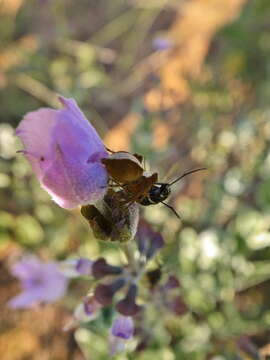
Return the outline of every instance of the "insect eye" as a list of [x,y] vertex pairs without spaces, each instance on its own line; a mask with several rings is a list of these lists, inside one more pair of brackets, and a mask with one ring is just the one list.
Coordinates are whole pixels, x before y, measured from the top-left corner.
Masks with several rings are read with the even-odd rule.
[[167,187],[163,189],[162,193],[162,197],[167,197],[169,195],[170,191]]

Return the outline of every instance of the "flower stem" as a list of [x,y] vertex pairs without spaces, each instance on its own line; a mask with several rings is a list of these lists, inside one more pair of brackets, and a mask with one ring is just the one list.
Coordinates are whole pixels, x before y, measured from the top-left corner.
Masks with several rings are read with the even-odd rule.
[[121,243],[121,247],[127,259],[128,263],[135,272],[137,271],[137,262],[134,255],[135,252],[133,247],[132,246],[131,242]]

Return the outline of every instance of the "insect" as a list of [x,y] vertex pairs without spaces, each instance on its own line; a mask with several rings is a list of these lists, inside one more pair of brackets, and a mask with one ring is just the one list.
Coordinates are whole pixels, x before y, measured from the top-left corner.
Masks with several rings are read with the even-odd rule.
[[133,154],[124,151],[114,152],[107,158],[103,158],[101,161],[104,165],[110,177],[109,187],[119,187],[123,190],[116,193],[121,199],[122,203],[127,204],[127,205],[134,202],[140,203],[143,198],[147,196],[151,188],[158,180],[158,173],[149,174],[144,170],[143,161],[143,157],[137,154]]
[[134,202],[136,202],[143,206],[149,206],[161,203],[173,211],[178,218],[180,217],[173,207],[164,202],[169,196],[171,193],[171,186],[186,176],[198,171],[205,170],[205,168],[200,168],[187,171],[170,183],[166,183],[158,182],[158,173],[149,174],[145,171],[142,164],[143,160],[143,156],[136,154],[131,154],[125,151],[113,152],[108,149],[112,154],[107,158],[101,160],[103,164],[104,164],[112,182],[109,186],[114,187],[122,187],[121,191],[115,193],[120,196],[122,203],[128,205]]
[[171,193],[171,186],[186,176],[195,172],[203,170],[206,170],[206,168],[198,168],[196,169],[190,170],[185,172],[180,176],[170,183],[159,183],[157,182],[152,185],[148,193],[139,203],[144,206],[147,206],[156,204],[161,203],[173,211],[175,215],[179,218],[180,218],[179,214],[177,213],[173,207],[168,204],[164,202],[169,196]]

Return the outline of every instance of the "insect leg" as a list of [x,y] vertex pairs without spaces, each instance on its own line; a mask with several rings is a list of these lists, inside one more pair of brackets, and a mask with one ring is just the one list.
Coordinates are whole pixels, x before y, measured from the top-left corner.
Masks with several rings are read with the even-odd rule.
[[160,202],[163,204],[171,210],[172,210],[175,215],[180,219],[182,218],[180,216],[173,207],[164,202]]
[[105,149],[109,152],[113,154],[114,153],[116,152],[110,149],[105,146]]

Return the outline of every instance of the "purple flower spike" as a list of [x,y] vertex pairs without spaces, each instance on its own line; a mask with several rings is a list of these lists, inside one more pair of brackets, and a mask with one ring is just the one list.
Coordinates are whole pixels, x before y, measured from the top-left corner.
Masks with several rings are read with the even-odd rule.
[[12,308],[29,308],[40,302],[51,303],[65,295],[66,289],[69,281],[66,278],[59,270],[56,263],[52,262],[43,263],[36,257],[32,256],[25,258],[13,265],[11,269],[11,273],[20,280],[23,289],[22,293],[11,299],[8,304]]
[[67,99],[60,97],[59,99],[65,108],[60,110],[56,110],[48,108],[43,108],[27,114],[17,128],[16,133],[19,136],[25,147],[23,151],[30,163],[43,188],[49,193],[57,204],[64,208],[73,208],[79,205],[92,204],[96,202],[103,197],[106,191],[107,181],[107,174],[103,165],[101,164],[100,159],[108,156],[102,141],[96,131],[83,114],[77,105],[76,101],[72,99]]
[[112,325],[111,332],[112,335],[116,337],[118,337],[125,340],[131,339],[134,333],[134,324],[132,318],[127,316],[119,316],[119,317],[115,319]]
[[94,262],[92,268],[92,273],[95,278],[98,279],[102,278],[108,275],[117,275],[122,273],[123,269],[117,266],[113,266],[108,264],[104,258],[100,258]]

